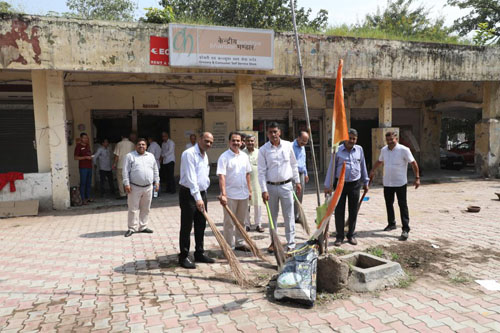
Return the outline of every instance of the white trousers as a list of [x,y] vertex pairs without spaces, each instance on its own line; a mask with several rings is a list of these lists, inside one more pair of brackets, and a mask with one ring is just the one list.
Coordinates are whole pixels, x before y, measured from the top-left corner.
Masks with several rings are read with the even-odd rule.
[[[258,205],[254,205],[253,207],[254,215],[254,225],[261,227],[262,227],[261,219],[262,211],[262,206]],[[247,227],[251,227],[250,218],[250,212],[251,206],[249,206],[248,209],[247,215],[245,221],[245,226]]]
[[152,199],[153,186],[146,187],[142,187],[131,185],[131,193],[127,194],[128,212],[128,226],[129,230],[136,232],[143,230],[147,227],[148,218]]
[[277,229],[277,222],[279,210],[279,203],[281,202],[282,215],[283,215],[285,227],[285,234],[287,241],[287,245],[289,249],[295,249],[295,222],[294,209],[293,186],[291,182],[283,185],[273,185],[269,184],[267,185],[269,196],[269,207],[275,228]]
[[[226,241],[231,247],[239,246],[243,245],[243,239],[240,232],[236,228],[233,223],[229,214],[228,214],[224,208],[224,215],[223,234]],[[241,200],[231,199],[227,198],[227,203],[228,207],[233,213],[241,223],[244,223],[247,215],[248,199]]]

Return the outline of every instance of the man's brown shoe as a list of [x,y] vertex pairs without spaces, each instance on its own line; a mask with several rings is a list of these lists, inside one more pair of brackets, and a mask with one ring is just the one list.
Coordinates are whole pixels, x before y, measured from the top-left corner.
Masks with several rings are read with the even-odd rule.
[[334,243],[334,246],[338,247],[341,246],[342,242],[342,240],[340,239],[336,239]]
[[353,237],[349,238],[348,239],[348,243],[352,245],[356,245],[358,244],[357,240]]

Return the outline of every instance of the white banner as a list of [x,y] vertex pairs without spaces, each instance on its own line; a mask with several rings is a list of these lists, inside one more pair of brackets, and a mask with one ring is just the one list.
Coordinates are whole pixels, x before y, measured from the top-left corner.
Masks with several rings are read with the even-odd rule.
[[169,39],[170,67],[196,67],[226,69],[257,70],[272,70],[274,66],[274,30],[222,27],[198,26],[175,24],[169,24]]

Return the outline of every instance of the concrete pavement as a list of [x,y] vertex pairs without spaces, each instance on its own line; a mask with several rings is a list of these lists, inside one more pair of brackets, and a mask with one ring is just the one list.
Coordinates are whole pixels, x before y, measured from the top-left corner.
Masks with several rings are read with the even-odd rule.
[[[345,293],[337,295],[321,295],[317,305],[311,309],[276,302],[267,298],[265,287],[244,289],[235,284],[224,258],[212,265],[199,264],[195,271],[176,267],[180,211],[173,198],[153,208],[149,221],[154,234],[137,234],[124,239],[127,212],[125,207],[77,209],[31,217],[0,219],[0,331],[5,332],[57,331],[62,332],[160,332],[165,331],[206,332],[276,332],[318,331],[363,332],[419,332],[434,331],[483,332],[500,331],[500,292],[487,291],[475,283],[474,279],[500,279],[500,202],[493,193],[500,192],[500,181],[468,180],[443,184],[424,185],[417,190],[408,189],[412,233],[405,244],[397,240],[401,230],[385,233],[381,231],[386,225],[385,207],[381,188],[374,188],[369,193],[370,200],[364,203],[358,221],[358,246],[342,245],[348,251],[377,247],[398,258],[413,276],[415,281],[401,287],[370,294]],[[238,255],[248,274],[257,280],[264,281],[274,272],[272,268],[239,251]],[[207,225],[206,248],[212,256],[223,258]],[[209,212],[222,230],[222,209],[216,200],[209,203]],[[306,194],[304,207],[312,225],[314,215],[315,194]],[[260,248],[266,248],[270,240],[266,234],[251,233]],[[468,205],[481,205],[481,213],[464,212]],[[299,240],[305,238],[299,225]]]

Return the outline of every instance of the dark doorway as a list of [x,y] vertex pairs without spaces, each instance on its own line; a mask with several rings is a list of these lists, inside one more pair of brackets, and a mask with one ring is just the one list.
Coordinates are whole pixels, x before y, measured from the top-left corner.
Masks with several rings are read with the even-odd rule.
[[128,137],[132,130],[132,126],[130,116],[125,118],[116,118],[94,119],[93,121],[95,128],[96,132],[96,136],[97,142],[101,142],[105,138],[109,140],[109,142],[116,143],[120,141],[122,136]]
[[361,146],[363,149],[368,170],[370,170],[372,166],[372,141],[371,130],[378,127],[378,120],[359,120],[351,119],[351,128],[358,130],[358,137],[357,144]]
[[169,118],[164,116],[160,116],[144,115],[139,114],[137,123],[138,127],[138,136],[146,138],[151,135],[157,142],[162,142],[161,136],[161,132],[165,131],[170,134]]

